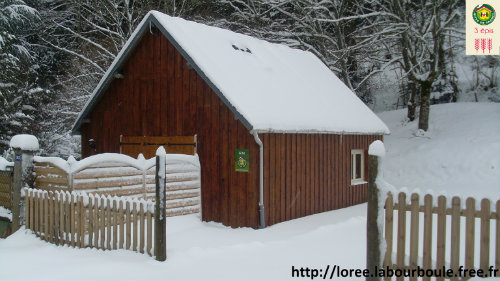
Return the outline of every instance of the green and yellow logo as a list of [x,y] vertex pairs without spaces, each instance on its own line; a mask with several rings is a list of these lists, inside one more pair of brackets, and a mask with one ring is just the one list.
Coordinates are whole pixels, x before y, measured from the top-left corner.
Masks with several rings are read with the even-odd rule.
[[250,160],[250,158],[249,149],[236,149],[235,152],[235,156],[234,160],[235,164],[235,171],[238,172],[249,172]]
[[239,157],[238,162],[238,166],[241,168],[245,168],[247,164],[247,162],[243,157]]
[[481,25],[487,25],[493,22],[496,16],[496,13],[492,6],[491,6],[487,4],[481,4],[483,5],[476,6],[474,9],[473,14],[473,18],[475,22]]

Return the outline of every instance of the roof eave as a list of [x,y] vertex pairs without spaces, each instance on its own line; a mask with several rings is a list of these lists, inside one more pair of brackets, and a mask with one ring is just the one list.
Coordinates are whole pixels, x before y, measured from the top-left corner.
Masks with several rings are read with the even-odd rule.
[[323,134],[346,135],[390,135],[390,131],[386,130],[382,131],[364,132],[346,131],[337,131],[331,130],[333,131],[323,130],[287,130],[265,129],[254,129],[253,131],[260,134],[316,134]]

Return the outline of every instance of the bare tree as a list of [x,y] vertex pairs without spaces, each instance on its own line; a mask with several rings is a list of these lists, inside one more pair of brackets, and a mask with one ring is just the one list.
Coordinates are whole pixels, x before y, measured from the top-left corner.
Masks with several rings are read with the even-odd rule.
[[[416,1],[396,0],[376,0],[375,8],[379,11],[383,11],[386,16],[380,21],[388,28],[393,28],[392,41],[388,40],[388,46],[411,82],[415,84],[420,92],[419,129],[426,131],[428,130],[430,108],[430,96],[433,84],[439,77],[444,70],[446,65],[445,54],[449,48],[453,48],[455,46],[445,44],[445,39],[451,33],[460,36],[461,32],[454,27],[461,13],[458,8],[460,0],[420,0]],[[408,107],[410,119],[414,115],[415,103]],[[415,100],[416,89],[412,93],[411,101]]]

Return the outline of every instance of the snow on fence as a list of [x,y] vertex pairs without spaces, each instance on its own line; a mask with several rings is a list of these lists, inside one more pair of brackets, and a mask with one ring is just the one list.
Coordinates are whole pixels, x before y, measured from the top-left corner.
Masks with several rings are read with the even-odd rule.
[[[76,161],[71,156],[68,160],[52,157],[34,157],[35,188],[47,191],[82,191],[89,194],[111,196],[130,197],[155,200],[155,158],[146,159],[140,154],[137,159],[121,154],[105,153],[88,157],[80,161]],[[166,162],[166,200],[167,216],[174,216],[200,212],[200,167],[199,160],[197,155],[168,154]]]
[[154,215],[154,203],[150,200],[140,200],[132,198],[123,198],[95,195],[78,192],[58,191],[49,191],[27,188],[25,192],[26,208],[25,207],[26,228],[31,230],[42,239],[58,245],[68,245],[73,247],[82,248],[88,247],[106,250],[119,249],[126,249],[142,253],[146,253],[153,257],[154,227],[153,223]]
[[[412,193],[408,204],[405,192],[399,193],[395,201],[393,195],[389,192],[385,202],[385,235],[386,249],[383,265],[393,269],[415,269],[419,266],[424,269],[434,269],[441,270],[443,266],[457,273],[460,266],[469,269],[481,269],[488,274],[491,265],[498,270],[500,266],[500,201],[496,201],[495,212],[491,211],[492,206],[490,200],[484,198],[480,203],[480,208],[476,208],[475,198],[467,198],[465,202],[465,208],[462,208],[459,196],[451,199],[451,207],[447,207],[447,199],[444,195],[437,198],[437,204],[434,204],[432,195],[426,194],[421,205],[419,194]],[[395,248],[395,260],[393,260],[393,248]],[[445,278],[437,278],[438,281]],[[423,221],[420,219],[423,214]]]

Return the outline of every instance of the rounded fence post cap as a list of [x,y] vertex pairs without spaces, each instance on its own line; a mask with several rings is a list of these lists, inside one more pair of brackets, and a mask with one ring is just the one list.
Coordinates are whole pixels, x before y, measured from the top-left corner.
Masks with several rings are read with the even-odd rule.
[[27,134],[20,134],[12,137],[9,144],[11,148],[15,150],[30,151],[38,151],[39,149],[39,144],[38,140],[35,136]]
[[382,141],[378,140],[372,142],[369,147],[368,154],[372,156],[384,157],[386,152],[385,147]]

